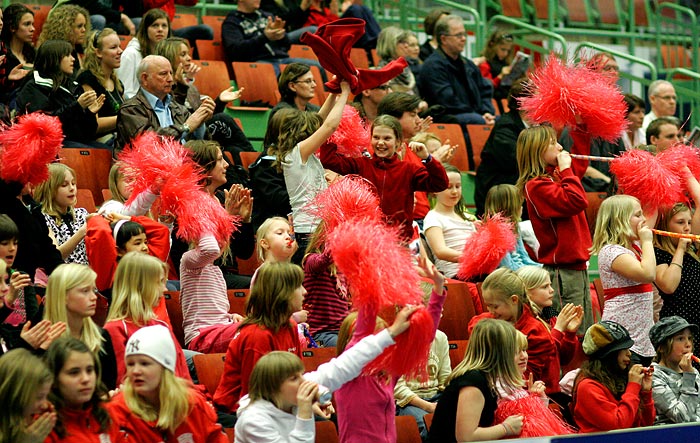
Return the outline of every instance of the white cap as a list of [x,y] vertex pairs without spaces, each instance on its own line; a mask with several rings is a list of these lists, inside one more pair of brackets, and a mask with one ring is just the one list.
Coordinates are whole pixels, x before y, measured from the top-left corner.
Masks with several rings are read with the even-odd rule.
[[131,336],[127,342],[125,352],[125,358],[131,355],[146,355],[174,373],[175,369],[177,354],[176,349],[170,331],[167,327],[160,325],[155,325],[142,328],[137,331]]

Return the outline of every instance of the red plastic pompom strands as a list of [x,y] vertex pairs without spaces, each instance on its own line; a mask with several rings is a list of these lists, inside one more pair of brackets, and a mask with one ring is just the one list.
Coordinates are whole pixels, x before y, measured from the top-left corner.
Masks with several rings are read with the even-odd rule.
[[132,181],[132,192],[130,201],[142,191],[156,187],[160,188],[160,210],[162,214],[171,213],[178,219],[177,236],[186,241],[195,241],[205,234],[209,233],[214,235],[220,245],[227,244],[240,221],[239,217],[231,216],[218,201],[203,190],[200,183],[204,178],[201,168],[189,157],[189,153],[180,143],[169,137],[162,137],[152,132],[146,132],[135,139],[130,147],[126,148],[119,156],[125,178]]
[[476,227],[476,231],[470,238],[460,259],[457,277],[467,281],[475,277],[488,274],[495,270],[508,252],[514,250],[516,246],[516,237],[513,224],[500,214],[485,218]]
[[59,152],[63,139],[62,125],[59,118],[36,112],[21,116],[12,126],[4,127],[0,134],[0,178],[7,182],[12,182],[38,184],[49,178],[47,165],[55,160]]
[[555,129],[560,130],[566,127],[577,127],[593,137],[598,137],[611,142],[618,139],[628,124],[625,118],[626,106],[619,88],[610,80],[609,76],[594,70],[584,64],[566,64],[552,53],[545,64],[531,74],[529,86],[530,95],[519,99],[521,109],[527,113],[530,120],[537,123],[551,123]]

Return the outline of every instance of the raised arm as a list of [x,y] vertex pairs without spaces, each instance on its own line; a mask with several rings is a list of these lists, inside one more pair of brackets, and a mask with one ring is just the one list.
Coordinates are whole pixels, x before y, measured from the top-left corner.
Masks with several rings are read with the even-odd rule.
[[305,164],[309,157],[315,153],[337,128],[342,116],[343,109],[347,101],[350,90],[349,86],[347,82],[341,82],[341,94],[330,94],[319,113],[323,118],[324,109],[330,108],[320,128],[318,129],[308,138],[299,143],[301,159]]

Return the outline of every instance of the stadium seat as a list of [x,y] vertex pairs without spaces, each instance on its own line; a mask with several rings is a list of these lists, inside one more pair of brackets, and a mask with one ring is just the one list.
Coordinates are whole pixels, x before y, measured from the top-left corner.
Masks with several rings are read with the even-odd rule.
[[222,25],[225,19],[225,16],[214,16],[204,15],[200,18],[202,19],[202,23],[207,25],[211,27],[213,31],[214,36],[213,41],[221,43],[222,39]]
[[493,125],[467,125],[467,129],[471,143],[474,167],[475,171],[481,163],[481,153],[491,132]]
[[97,211],[94,198],[91,190],[87,189],[77,189],[77,200],[76,207],[87,209],[88,213],[94,213]]
[[335,424],[329,420],[327,421],[316,421],[315,424],[316,429],[315,442],[318,443],[339,443],[339,438]]
[[429,431],[431,427],[434,416],[434,413],[430,413],[423,416],[423,417],[426,427],[427,430]]
[[[225,62],[226,60],[225,51],[223,46],[220,41],[212,40],[196,40],[196,44],[198,55],[200,60],[215,60]],[[227,66],[227,73],[228,71],[228,64]]]
[[127,35],[119,35],[120,41],[120,46],[122,50],[124,50],[132,39],[134,37],[130,35],[126,36]]
[[450,340],[449,343],[449,353],[452,370],[464,359],[468,343],[468,340]]
[[193,361],[199,382],[204,385],[207,391],[213,396],[220,382],[224,369],[225,353],[215,353],[213,354],[197,354],[193,356]]
[[586,212],[586,216],[591,233],[592,235],[595,229],[595,224],[598,211],[603,200],[607,197],[607,193],[593,192],[587,192],[586,195],[587,195],[588,205],[585,211]]
[[194,26],[199,24],[196,14],[191,14],[180,13],[176,14],[171,22],[171,29],[177,29],[185,27]]
[[108,181],[109,173],[112,163],[112,151],[107,149],[87,148],[62,148],[59,153],[60,162],[69,166],[75,171],[76,177],[76,181],[81,189],[89,189],[92,193],[94,202],[102,203],[102,189],[108,188]]
[[314,348],[304,349],[302,352],[302,359],[306,372],[314,371],[322,364],[327,362],[336,357],[337,353],[335,347],[322,347],[318,348]]
[[469,171],[469,164],[467,156],[467,150],[463,132],[459,124],[450,124],[434,123],[429,126],[428,132],[432,133],[440,138],[442,143],[446,143],[449,138],[450,145],[456,145],[457,147],[450,163],[461,171]]
[[250,165],[256,161],[260,154],[260,152],[248,152],[242,151],[244,152],[240,152],[240,156],[242,165],[246,171],[248,170]]
[[198,62],[202,69],[197,73],[195,85],[199,91],[201,95],[206,95],[215,100],[221,92],[231,86],[228,70],[225,62],[214,60],[201,60]]
[[33,43],[36,45],[38,38],[41,33],[44,24],[52,7],[51,5],[25,5],[30,9],[34,15],[34,26]]
[[298,58],[319,61],[314,51],[310,47],[306,45],[296,44],[292,44],[288,52],[289,56],[293,58]]
[[101,191],[103,199],[103,203],[107,201],[112,199],[112,194],[110,190],[106,188]]
[[250,290],[248,289],[232,289],[227,291],[228,300],[230,305],[229,313],[236,313],[245,316],[246,310],[245,306],[249,296]]
[[395,419],[396,427],[397,443],[422,443],[422,441],[416,420],[413,416],[408,415],[406,416],[396,416]]
[[232,62],[232,65],[236,82],[239,88],[245,88],[242,99],[248,102],[254,102],[259,101],[273,107],[279,102],[279,94],[277,86],[277,80],[273,66],[268,63]]
[[362,48],[352,48],[350,53],[350,57],[353,64],[356,68],[368,69],[370,66],[369,59],[366,50]]
[[183,349],[185,347],[182,310],[180,302],[179,291],[166,291],[164,295],[166,307],[174,335]]
[[443,309],[443,314],[439,324],[439,329],[447,335],[449,340],[468,340],[468,335],[467,326],[472,317],[475,315],[475,311],[471,295],[466,283],[458,280],[448,279],[446,281],[447,297]]

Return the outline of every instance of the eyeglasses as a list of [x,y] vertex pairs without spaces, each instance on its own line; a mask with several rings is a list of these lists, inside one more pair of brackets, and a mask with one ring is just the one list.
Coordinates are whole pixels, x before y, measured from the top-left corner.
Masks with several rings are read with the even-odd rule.
[[451,37],[461,38],[465,38],[467,37],[467,33],[465,32],[460,32],[462,33],[450,34],[443,34],[444,36]]
[[661,96],[655,95],[655,97],[657,97],[663,100],[667,101],[671,101],[671,100],[675,101],[677,100],[677,96],[673,95],[669,95]]
[[294,83],[304,83],[308,85],[313,84],[317,83],[316,82],[314,79],[309,79],[305,80],[300,80],[292,82]]
[[386,90],[390,88],[392,86],[388,85],[382,85],[378,86],[372,89]]

